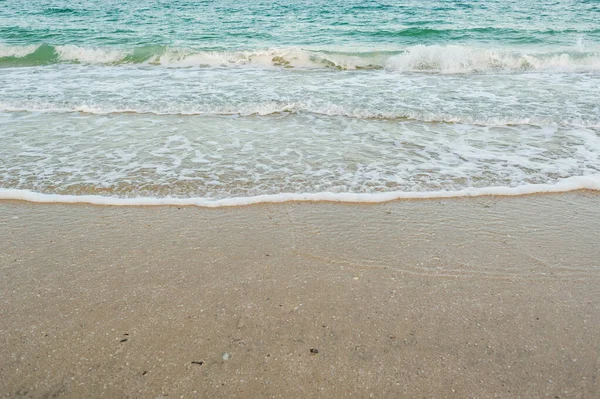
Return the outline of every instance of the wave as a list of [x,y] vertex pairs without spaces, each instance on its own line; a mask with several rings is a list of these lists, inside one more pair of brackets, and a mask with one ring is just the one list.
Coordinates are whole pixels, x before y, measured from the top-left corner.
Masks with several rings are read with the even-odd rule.
[[0,200],[14,200],[38,203],[89,204],[96,205],[125,206],[159,206],[163,205],[186,206],[194,206],[210,208],[242,206],[264,203],[305,202],[381,203],[404,199],[434,199],[458,197],[497,196],[516,196],[547,193],[556,193],[580,190],[587,190],[600,191],[600,175],[593,176],[578,176],[564,179],[554,184],[531,184],[514,187],[505,187],[469,188],[457,191],[409,192],[365,193],[334,193],[330,192],[314,193],[288,193],[229,198],[216,200],[204,198],[183,198],[169,197],[161,198],[149,197],[127,198],[87,195],[83,196],[39,193],[27,190],[9,189],[0,189]]
[[538,29],[534,28],[530,29],[526,27],[503,28],[484,26],[480,27],[462,28],[458,28],[446,27],[442,28],[424,27],[417,27],[416,26],[393,30],[378,29],[368,30],[355,30],[356,34],[379,37],[413,37],[420,38],[435,37],[466,38],[471,37],[476,34],[485,34],[494,37],[512,38],[513,39],[518,38],[529,43],[542,42],[541,37],[569,33],[592,35],[600,33],[600,29],[594,29],[584,28],[580,29],[574,28],[558,28]]
[[409,110],[387,112],[356,108],[347,108],[340,105],[330,104],[270,102],[231,106],[208,106],[203,108],[199,106],[194,109],[180,109],[173,107],[168,109],[120,108],[109,108],[101,106],[84,104],[72,107],[62,107],[49,104],[32,104],[28,106],[12,106],[0,102],[0,112],[56,113],[61,114],[75,113],[97,115],[115,115],[124,114],[170,116],[235,116],[248,117],[259,116],[263,117],[308,114],[331,117],[340,117],[369,120],[384,120],[413,121],[431,123],[464,124],[483,126],[547,126],[551,125],[590,128],[600,128],[600,119],[567,118],[559,120],[534,116],[522,119],[506,117],[484,117],[464,115],[440,114],[423,111]]
[[410,48],[403,53],[391,57],[386,60],[385,69],[404,72],[409,71],[459,73],[497,71],[593,71],[600,70],[600,53],[590,52],[565,52],[531,53],[513,52],[502,50],[492,50],[453,45],[445,46],[432,46],[418,45]]
[[542,53],[452,45],[418,45],[391,51],[333,51],[291,48],[248,51],[200,51],[189,49],[180,49],[163,46],[143,46],[130,49],[112,48],[92,48],[69,45],[54,46],[43,44],[38,46],[12,46],[0,45],[0,66],[9,67],[47,65],[61,63],[74,63],[98,65],[114,65],[141,64],[174,68],[191,67],[236,67],[249,66],[267,68],[288,68],[344,70],[375,70],[380,69],[399,72],[460,73],[498,71],[600,71],[600,52],[586,51],[579,45],[575,49]]
[[55,14],[76,14],[80,13],[80,11],[76,9],[67,7],[50,7],[46,9],[45,9],[43,13],[41,14],[45,15],[50,14],[50,15]]

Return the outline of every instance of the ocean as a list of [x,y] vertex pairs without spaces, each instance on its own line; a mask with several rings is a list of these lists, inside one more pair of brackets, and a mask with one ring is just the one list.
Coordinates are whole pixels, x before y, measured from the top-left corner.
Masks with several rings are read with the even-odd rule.
[[506,195],[600,188],[600,3],[596,0],[503,0],[423,1],[292,0],[284,1],[100,0],[0,0],[0,198],[47,202],[83,202],[120,205],[151,204],[188,204],[216,206],[295,200],[363,201],[493,194]]

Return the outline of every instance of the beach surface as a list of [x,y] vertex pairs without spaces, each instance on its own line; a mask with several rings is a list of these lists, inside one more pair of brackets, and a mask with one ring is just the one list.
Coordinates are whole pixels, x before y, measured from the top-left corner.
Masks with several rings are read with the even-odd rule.
[[415,397],[442,398],[491,397],[600,398],[600,197],[597,192],[581,191],[564,194],[398,201],[380,204],[290,203],[211,209],[192,207],[123,207],[0,202],[0,393],[7,397],[151,397]]

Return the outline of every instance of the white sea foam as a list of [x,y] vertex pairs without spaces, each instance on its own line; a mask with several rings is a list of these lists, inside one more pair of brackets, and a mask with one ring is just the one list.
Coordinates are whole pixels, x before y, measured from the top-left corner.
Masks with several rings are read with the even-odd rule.
[[15,46],[11,46],[0,44],[0,58],[9,57],[24,57],[34,52],[39,46],[37,45]]
[[247,198],[265,194],[298,193],[379,193],[401,192],[421,196],[434,192],[457,192],[469,187],[478,190],[484,187],[515,187],[527,184],[551,184],[571,176],[597,176],[600,171],[600,137],[597,129],[568,126],[510,126],[488,127],[465,124],[443,124],[409,121],[370,120],[328,117],[304,113],[266,118],[142,116],[123,114],[106,117],[82,114],[67,115],[52,113],[0,113],[0,134],[3,138],[0,171],[1,187],[49,194],[104,195],[112,197],[199,198],[214,200],[237,197]]
[[121,61],[128,53],[127,51],[116,49],[87,48],[74,45],[63,45],[55,48],[60,60],[64,62],[75,62],[93,64],[112,64]]
[[455,45],[442,46],[434,45],[430,46],[418,45],[408,48],[405,52],[388,58],[385,62],[385,69],[400,71],[422,71],[452,73],[482,72],[493,70],[514,70],[518,71],[539,70],[571,71],[584,70],[600,70],[600,54],[579,52],[572,53],[560,52],[546,54],[540,53],[527,53],[503,50],[492,50]]
[[[102,48],[83,47],[74,45],[59,45],[54,48],[60,62],[69,62],[103,65],[141,63],[172,68],[205,67],[236,67],[247,66],[263,68],[334,69],[345,70],[368,69],[382,69],[399,72],[462,73],[494,71],[591,71],[600,70],[600,52],[590,51],[590,47],[579,42],[572,48],[563,48],[544,53],[515,48],[511,49],[495,49],[458,45],[417,45],[392,50],[385,48],[368,51],[352,49],[338,49],[338,51],[297,48],[285,48],[238,51],[205,51],[192,49],[163,47],[159,46],[144,50],[146,56],[136,59],[136,49],[106,47]],[[0,57],[24,57],[39,49],[38,45],[20,46],[11,46],[0,44]]]
[[292,66],[297,67],[313,67],[317,66],[311,59],[310,53],[299,50],[290,49],[290,50],[239,51],[218,51],[196,52],[189,50],[169,50],[158,57],[154,58],[152,62],[165,66],[172,67],[210,67],[251,65],[263,67],[288,67]]
[[210,208],[242,206],[264,203],[303,202],[379,203],[405,199],[435,199],[459,197],[498,196],[516,196],[545,193],[556,193],[580,190],[589,190],[600,191],[600,175],[571,177],[560,181],[554,184],[532,184],[513,187],[500,187],[470,188],[454,191],[411,192],[363,193],[287,193],[246,197],[239,197],[214,200],[203,198],[176,198],[172,197],[160,198],[147,197],[131,198],[124,198],[88,195],[64,195],[39,193],[27,190],[5,189],[0,189],[0,200],[14,200],[38,203],[88,204],[97,205],[124,206],[162,206],[166,205],[183,206],[194,206]]
[[153,59],[154,63],[170,67],[192,67],[245,66],[300,68],[323,68],[347,70],[366,69],[385,69],[390,71],[407,72],[466,73],[504,70],[509,71],[549,70],[562,71],[591,71],[600,70],[600,57],[598,53],[578,51],[561,51],[550,53],[531,53],[515,50],[491,50],[482,48],[456,45],[436,46],[417,45],[393,52],[327,52],[294,48],[257,51],[217,52],[198,52],[169,49],[162,55]]

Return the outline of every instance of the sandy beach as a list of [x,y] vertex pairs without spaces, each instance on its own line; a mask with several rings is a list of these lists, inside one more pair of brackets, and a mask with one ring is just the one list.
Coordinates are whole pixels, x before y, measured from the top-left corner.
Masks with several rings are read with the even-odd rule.
[[600,398],[600,195],[582,190],[567,194],[401,201],[372,205],[321,203],[288,203],[212,209],[193,207],[108,207],[85,205],[45,205],[20,202],[0,202],[0,393],[6,397],[50,398],[55,397],[373,397],[480,398]]

